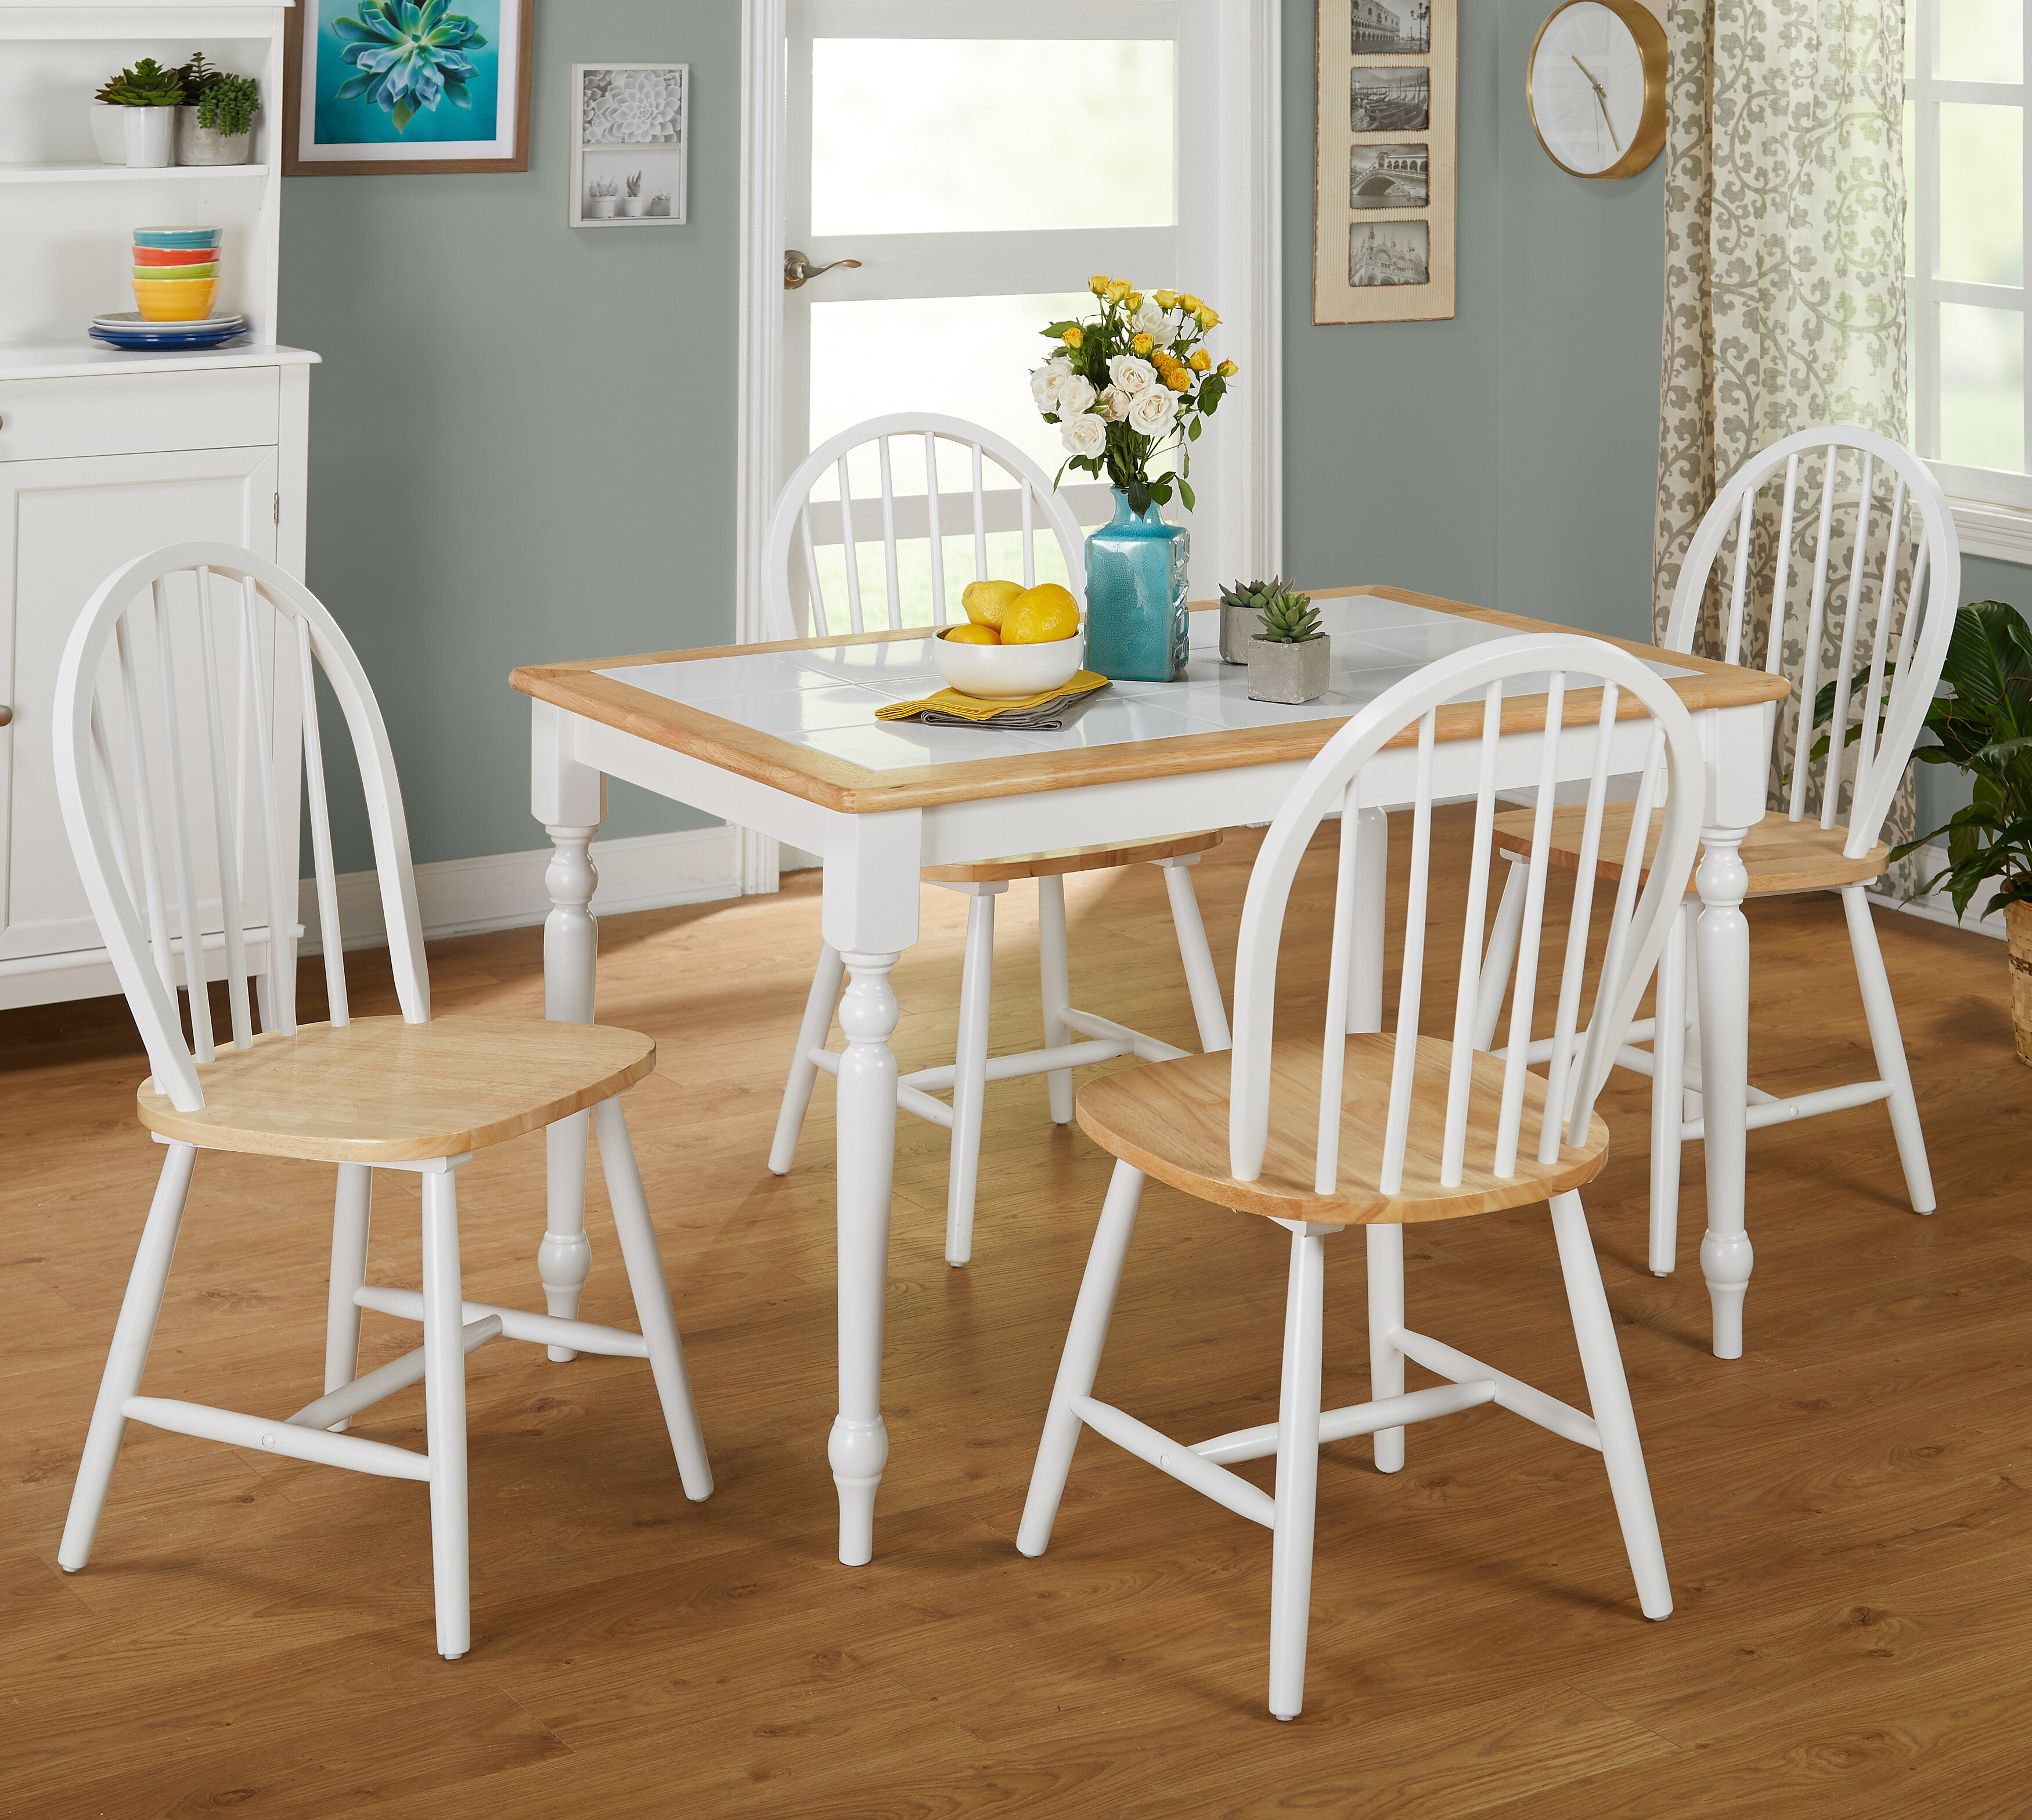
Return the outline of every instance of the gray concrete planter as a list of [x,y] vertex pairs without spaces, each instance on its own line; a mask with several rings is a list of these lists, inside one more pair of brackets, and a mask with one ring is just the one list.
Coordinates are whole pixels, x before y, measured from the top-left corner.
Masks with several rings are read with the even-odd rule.
[[1256,635],[1248,643],[1248,695],[1252,699],[1295,705],[1313,700],[1325,692],[1331,677],[1331,639],[1324,636],[1297,643],[1271,641]]
[[251,162],[252,130],[230,136],[200,125],[196,107],[180,107],[176,109],[175,149],[177,166],[210,166],[242,165]]
[[1261,629],[1261,611],[1253,605],[1234,606],[1223,603],[1220,608],[1220,648],[1221,660],[1227,664],[1246,665],[1251,642]]

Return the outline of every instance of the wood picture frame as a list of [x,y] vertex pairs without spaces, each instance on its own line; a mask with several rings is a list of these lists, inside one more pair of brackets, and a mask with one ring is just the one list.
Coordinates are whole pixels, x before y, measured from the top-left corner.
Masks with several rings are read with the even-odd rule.
[[[285,18],[282,170],[286,176],[333,174],[368,175],[528,171],[535,0],[450,0],[446,16],[471,18],[486,42],[479,50],[461,53],[473,71],[468,103],[458,106],[449,89],[405,114],[402,127],[394,126],[394,114],[368,95],[338,97],[337,88],[357,79],[357,72],[342,61],[346,43],[359,41],[363,8],[399,5],[399,0],[301,0]],[[425,123],[425,135],[413,140],[402,136],[420,120]],[[454,129],[465,124],[476,129],[474,136],[458,138]],[[334,28],[342,20],[353,30],[342,33]],[[476,129],[489,124],[494,132],[482,136]],[[307,71],[312,100],[304,105]]]
[[1319,0],[1315,135],[1314,323],[1327,323],[1451,319],[1455,314],[1459,0]]
[[[574,65],[571,68],[569,226],[592,228],[682,226],[688,221],[689,111],[690,103],[690,65],[687,63],[608,62]],[[591,194],[594,185],[610,186],[603,199]],[[628,195],[619,193],[623,184],[633,186]]]

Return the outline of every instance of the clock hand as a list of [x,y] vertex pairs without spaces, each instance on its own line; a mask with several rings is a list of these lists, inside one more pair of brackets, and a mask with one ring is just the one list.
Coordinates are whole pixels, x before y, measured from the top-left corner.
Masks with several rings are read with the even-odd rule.
[[1612,142],[1619,154],[1621,149],[1619,137],[1616,133],[1606,103],[1605,92],[1601,84],[1575,55],[1571,58],[1589,82],[1595,94],[1598,107],[1608,129]]

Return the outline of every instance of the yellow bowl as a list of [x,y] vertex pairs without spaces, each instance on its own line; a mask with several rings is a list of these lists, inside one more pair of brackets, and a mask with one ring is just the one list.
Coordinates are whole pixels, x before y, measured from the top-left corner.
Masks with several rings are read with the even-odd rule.
[[140,314],[149,321],[185,321],[204,320],[211,314],[219,286],[216,278],[209,281],[188,282],[135,280],[132,287]]

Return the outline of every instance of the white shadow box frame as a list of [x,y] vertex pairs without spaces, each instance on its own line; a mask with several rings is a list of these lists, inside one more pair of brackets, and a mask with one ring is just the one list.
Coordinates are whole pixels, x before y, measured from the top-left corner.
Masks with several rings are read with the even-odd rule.
[[[685,225],[688,217],[687,201],[690,68],[688,63],[615,62],[574,64],[571,69],[573,139],[568,221],[573,228],[647,227]],[[613,193],[597,198],[592,191],[610,184]],[[637,180],[637,193],[629,194],[629,180]]]

